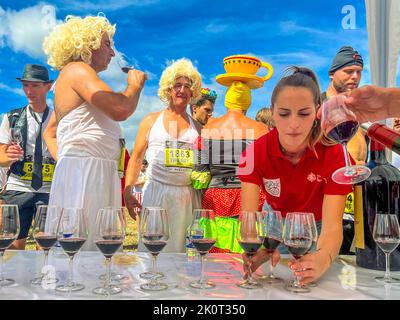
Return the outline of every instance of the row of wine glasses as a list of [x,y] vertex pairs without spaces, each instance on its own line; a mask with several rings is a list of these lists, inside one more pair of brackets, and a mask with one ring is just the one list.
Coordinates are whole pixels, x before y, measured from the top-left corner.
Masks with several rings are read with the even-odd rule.
[[[30,284],[37,285],[42,285],[46,286],[60,281],[46,272],[48,263],[48,255],[49,251],[58,240],[62,248],[69,257],[69,270],[67,283],[55,286],[56,291],[63,292],[78,291],[84,289],[84,285],[74,281],[73,276],[73,260],[76,254],[86,242],[88,235],[88,227],[84,210],[81,208],[61,208],[57,206],[40,205],[37,209],[34,221],[33,230],[33,237],[44,253],[44,264],[40,275],[32,280]],[[124,213],[122,208],[114,208],[108,207],[100,209],[96,217],[96,221],[95,234],[94,238],[96,245],[106,258],[107,271],[104,286],[93,289],[94,294],[107,295],[118,293],[123,290],[118,287],[110,284],[110,268],[111,258],[114,254],[122,246],[125,236],[125,229],[126,225]],[[2,270],[3,257],[5,250],[11,246],[12,242],[16,240],[19,234],[20,229],[18,207],[17,205],[0,205],[0,257],[1,261],[0,274],[0,286],[7,286],[13,284],[14,280],[4,278]]]
[[[313,213],[308,213],[298,212],[288,213],[283,224],[283,220],[280,212],[272,210],[258,212],[252,211],[246,212],[242,210],[239,220],[239,224],[238,241],[249,259],[255,254],[263,244],[266,249],[270,259],[270,272],[264,278],[268,284],[283,282],[283,279],[273,276],[272,256],[274,252],[281,243],[285,245],[287,249],[295,259],[299,259],[304,255],[308,253],[317,242],[318,236],[315,220]],[[242,282],[238,283],[238,286],[248,289],[254,289],[259,288],[263,285],[254,279],[250,267],[249,273],[247,278]],[[290,291],[297,292],[310,292],[309,287],[301,286],[297,277],[285,287]]]

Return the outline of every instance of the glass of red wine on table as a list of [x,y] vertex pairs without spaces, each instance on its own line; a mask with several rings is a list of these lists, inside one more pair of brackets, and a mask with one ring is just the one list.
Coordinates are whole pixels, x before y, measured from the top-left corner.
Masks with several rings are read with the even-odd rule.
[[342,145],[345,158],[346,166],[335,171],[332,175],[333,181],[339,184],[354,184],[365,180],[370,176],[371,172],[368,167],[360,165],[351,165],[347,149],[347,143],[357,132],[359,124],[354,113],[348,109],[344,103],[346,97],[342,95],[337,95],[324,102],[322,106],[321,127],[325,135],[332,140]]
[[[111,271],[110,275],[110,281],[119,283],[119,282],[130,279],[129,278],[129,277],[123,274]],[[102,209],[113,209],[118,210],[122,212],[123,221],[122,222],[124,225],[124,229],[126,233],[126,216],[129,214],[126,207],[116,208],[107,207]],[[99,277],[100,280],[105,281],[107,277],[107,273],[103,274],[102,273]],[[111,259],[110,268],[112,271],[113,265],[113,259]]]
[[9,286],[15,283],[14,279],[4,278],[3,271],[3,264],[4,262],[3,257],[5,252],[18,237],[20,230],[19,213],[17,205],[10,205],[2,204],[0,207],[0,288],[4,286]]
[[69,257],[69,271],[67,283],[62,285],[58,285],[55,290],[61,292],[80,291],[86,287],[82,284],[74,282],[73,277],[73,260],[76,254],[81,248],[86,241],[88,236],[87,218],[84,209],[80,208],[62,208],[62,210],[57,230],[57,239],[65,252]]
[[141,285],[140,288],[146,291],[159,291],[167,289],[168,285],[157,280],[163,277],[163,275],[157,272],[157,257],[162,250],[167,244],[169,237],[169,223],[168,214],[165,209],[157,207],[147,207],[144,208],[140,223],[140,233],[141,239],[144,245],[151,254],[152,258],[153,266],[152,276],[149,282]]
[[[286,247],[289,252],[296,260],[307,254],[310,249],[312,245],[313,239],[311,224],[309,217],[303,213],[293,212],[286,215],[284,228],[283,235],[284,243]],[[300,283],[299,278],[295,275],[295,279],[287,284],[286,289],[292,292],[301,293],[306,293],[311,291],[309,287],[303,286]]]
[[201,257],[201,274],[200,279],[189,284],[192,287],[200,289],[209,289],[215,287],[214,283],[205,279],[204,272],[204,259],[206,255],[211,249],[215,243],[217,239],[217,228],[215,222],[215,215],[213,210],[199,209],[195,209],[193,212],[193,220],[190,226],[190,240],[194,247],[199,253]]
[[[237,235],[237,239],[239,244],[245,252],[246,256],[250,259],[258,250],[261,246],[263,242],[264,238],[262,224],[262,217],[259,212],[253,211],[240,211],[239,222]],[[255,289],[263,287],[260,283],[253,279],[252,274],[251,268],[248,268],[248,277],[243,281],[237,283],[237,286],[248,289]]]
[[123,290],[115,285],[111,285],[111,258],[121,247],[125,238],[125,219],[123,215],[124,214],[122,208],[118,208],[106,207],[107,208],[100,209],[96,217],[94,241],[101,253],[105,256],[106,262],[106,278],[103,286],[98,287],[93,290],[93,293],[100,295],[106,295],[106,296],[119,293]]
[[44,253],[44,264],[42,268],[40,276],[35,278],[31,280],[31,284],[36,285],[45,285],[52,284],[58,282],[58,278],[57,280],[51,272],[45,272],[48,264],[48,257],[49,251],[57,241],[57,227],[60,219],[61,213],[61,208],[57,206],[39,205],[37,208],[32,233],[34,238],[37,243],[42,249]]
[[284,281],[283,279],[278,277],[274,276],[273,271],[274,268],[272,264],[272,256],[274,252],[283,241],[282,236],[283,224],[282,219],[281,212],[270,209],[259,213],[261,216],[261,225],[263,229],[263,234],[264,236],[263,241],[263,245],[267,251],[269,256],[270,264],[270,269],[268,275],[257,275],[258,278],[266,281],[266,283],[271,284],[280,283]]
[[384,252],[386,260],[386,271],[384,276],[374,278],[379,282],[390,283],[396,283],[400,282],[400,279],[391,277],[390,272],[390,254],[396,249],[400,242],[400,229],[398,220],[397,215],[393,214],[387,214],[377,213],[375,217],[373,229],[373,238],[376,243],[380,249]]

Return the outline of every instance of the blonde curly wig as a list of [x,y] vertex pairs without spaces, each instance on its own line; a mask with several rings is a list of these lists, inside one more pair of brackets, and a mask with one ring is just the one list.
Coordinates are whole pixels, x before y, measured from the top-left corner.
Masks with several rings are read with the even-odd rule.
[[88,64],[91,64],[92,52],[100,47],[102,35],[106,32],[110,39],[112,45],[113,39],[116,29],[115,25],[111,25],[105,16],[100,14],[97,16],[88,16],[84,18],[73,16],[67,16],[64,23],[57,26],[45,39],[43,43],[43,49],[48,57],[48,64],[54,68],[60,70],[72,61],[82,61]]
[[162,102],[164,102],[167,106],[171,100],[171,91],[174,85],[177,78],[181,77],[185,77],[189,79],[192,83],[191,90],[193,94],[190,100],[189,104],[194,104],[201,96],[201,88],[202,82],[201,75],[193,65],[191,61],[185,58],[183,58],[174,62],[165,69],[162,74],[160,79],[159,86],[158,95]]

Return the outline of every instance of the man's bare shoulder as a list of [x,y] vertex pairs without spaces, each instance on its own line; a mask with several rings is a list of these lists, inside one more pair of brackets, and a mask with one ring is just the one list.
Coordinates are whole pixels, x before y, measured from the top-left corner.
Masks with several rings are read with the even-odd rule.
[[152,126],[158,117],[161,113],[163,111],[159,111],[157,112],[152,112],[143,117],[142,122],[141,120],[141,125],[150,126]]
[[66,65],[59,74],[67,77],[72,75],[75,79],[78,74],[81,77],[97,77],[96,73],[92,67],[85,63],[80,61],[75,61],[77,62],[71,62]]

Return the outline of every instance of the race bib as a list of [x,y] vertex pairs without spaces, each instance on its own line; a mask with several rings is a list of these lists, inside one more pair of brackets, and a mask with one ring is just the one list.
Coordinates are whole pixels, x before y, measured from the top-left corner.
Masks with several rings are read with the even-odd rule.
[[352,192],[346,196],[346,201],[345,208],[344,212],[348,214],[354,214],[354,193]]
[[[42,181],[45,182],[51,182],[54,174],[55,166],[54,164],[45,163],[43,164],[42,173]],[[32,175],[34,166],[33,162],[24,162],[24,165],[23,170],[25,174],[24,175],[19,178],[26,181],[32,181]]]
[[186,142],[178,141],[166,141],[165,150],[165,166],[170,168],[174,168],[191,169],[194,167],[194,162],[193,149],[191,144]]

